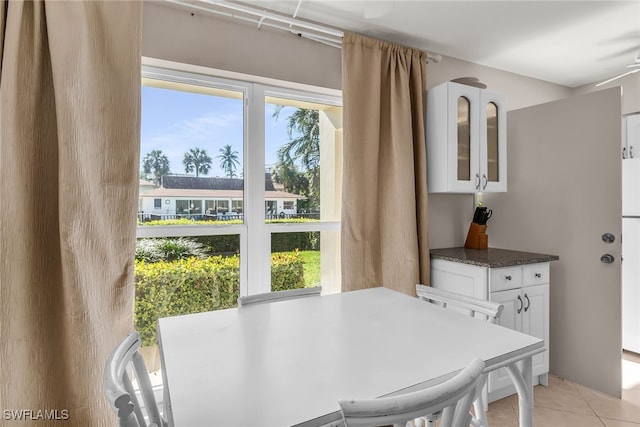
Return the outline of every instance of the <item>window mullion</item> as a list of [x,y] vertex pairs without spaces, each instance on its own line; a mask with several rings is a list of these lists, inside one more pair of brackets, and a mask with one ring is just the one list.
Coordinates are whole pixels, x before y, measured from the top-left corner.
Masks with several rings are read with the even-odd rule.
[[265,158],[264,89],[261,85],[253,84],[249,92],[248,103],[248,136],[245,149],[245,187],[247,207],[245,219],[248,230],[248,237],[247,260],[249,268],[247,273],[248,287],[248,295],[270,291],[270,259],[264,255],[270,253],[270,245],[266,233],[264,219],[264,190],[265,186],[264,169]]

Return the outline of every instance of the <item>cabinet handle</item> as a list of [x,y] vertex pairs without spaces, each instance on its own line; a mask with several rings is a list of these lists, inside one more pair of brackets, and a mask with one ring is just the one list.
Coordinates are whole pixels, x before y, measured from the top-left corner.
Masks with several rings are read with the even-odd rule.
[[525,292],[525,298],[527,302],[527,304],[525,308],[524,306],[524,311],[527,312],[530,307],[530,301],[528,296]]
[[482,188],[484,190],[486,189],[488,182],[488,180],[486,174],[483,174],[483,178],[484,182]]
[[476,176],[476,184],[475,186],[476,190],[480,190],[480,187],[481,181],[479,173],[477,173]]
[[626,159],[626,147],[623,147],[622,150],[622,159]]
[[629,146],[629,157],[630,159],[634,158],[632,150],[633,148],[633,146]]
[[510,275],[506,275],[505,278],[505,280],[510,281],[512,280],[512,276]]
[[520,314],[523,308],[524,304],[522,299],[520,295],[518,295],[517,298],[520,303],[520,305],[518,309],[517,310],[517,314]]
[[535,277],[537,278],[541,278],[542,277],[541,273],[535,273]]

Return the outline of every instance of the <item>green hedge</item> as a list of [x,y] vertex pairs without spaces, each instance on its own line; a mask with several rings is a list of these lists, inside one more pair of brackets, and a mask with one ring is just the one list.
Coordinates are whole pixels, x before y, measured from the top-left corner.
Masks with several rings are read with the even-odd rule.
[[208,256],[208,249],[202,244],[192,239],[180,237],[178,238],[144,238],[138,239],[136,243],[135,256],[135,260],[143,260],[147,262],[172,261],[193,257],[204,258]]
[[230,235],[221,235],[199,236],[192,237],[193,240],[203,245],[211,256],[223,254],[226,255],[238,254],[240,242],[239,235],[235,234]]
[[320,250],[320,232],[294,232],[288,233],[271,233],[271,246],[272,252],[287,252],[297,250],[303,251],[312,250]]
[[[297,250],[301,251],[314,250],[320,250],[320,232],[293,232],[291,233],[272,233],[271,238],[271,246],[272,252],[289,252]],[[209,236],[197,236],[186,238],[179,238],[185,241],[191,241],[199,243],[202,247],[203,252],[210,256],[239,254],[239,235],[211,235]],[[151,241],[163,240],[167,241],[178,240],[178,238],[163,238],[163,239],[154,238],[150,239],[143,238],[138,240],[136,251],[136,259],[141,260],[154,261],[152,257],[146,255],[141,249],[149,246]]]
[[[154,345],[157,341],[156,327],[158,318],[235,307],[239,293],[239,256],[226,257],[215,256],[202,259],[193,257],[169,262],[163,261],[151,263],[139,260],[135,262],[136,295],[135,300],[135,327],[141,335],[144,345]],[[272,270],[271,274],[272,290],[284,290],[304,287],[303,259],[297,251],[290,253],[277,253],[272,255]]]
[[[301,251],[312,250],[320,250],[320,232],[290,232],[285,233],[271,233],[271,252],[288,252],[297,250]],[[192,239],[203,245],[208,250],[211,255],[239,253],[239,239],[237,235],[216,235],[212,236],[202,236],[192,237]]]
[[[297,250],[320,250],[320,232],[288,232],[286,233],[273,233],[271,237],[272,252],[285,252]],[[201,236],[189,238],[202,244],[207,250],[210,255],[226,254],[227,255],[239,253],[239,239],[237,235],[214,235],[212,236]],[[226,225],[243,223],[241,220],[225,221],[195,221],[182,218],[184,219],[149,221],[138,225],[147,226],[188,225],[209,225],[222,224]],[[317,222],[319,220],[299,218],[290,218],[292,219],[272,220],[266,222],[268,223],[300,223]]]

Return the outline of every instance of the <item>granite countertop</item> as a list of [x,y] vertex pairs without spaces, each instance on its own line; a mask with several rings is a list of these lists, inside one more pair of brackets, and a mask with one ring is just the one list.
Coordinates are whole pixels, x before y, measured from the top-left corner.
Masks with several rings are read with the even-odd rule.
[[462,247],[451,248],[431,249],[430,252],[431,259],[438,259],[485,267],[495,268],[554,261],[560,258],[555,255],[551,255],[494,248],[489,248],[485,250],[469,249]]

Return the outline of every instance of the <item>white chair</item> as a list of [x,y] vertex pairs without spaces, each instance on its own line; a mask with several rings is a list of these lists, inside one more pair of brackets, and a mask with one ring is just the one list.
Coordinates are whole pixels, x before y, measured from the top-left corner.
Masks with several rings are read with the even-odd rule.
[[503,304],[493,302],[443,290],[428,286],[417,284],[416,291],[418,298],[428,301],[446,308],[451,308],[462,312],[474,317],[481,317],[491,323],[496,323],[502,312],[503,308]]
[[[144,360],[138,351],[141,345],[141,340],[138,332],[134,331],[129,334],[113,351],[106,363],[103,376],[103,386],[106,397],[116,412],[118,417],[120,427],[166,427],[167,423],[161,415],[154,395],[152,386]],[[133,373],[138,384],[143,403],[143,405],[140,404],[132,383],[131,373]]]
[[314,287],[295,289],[278,291],[259,294],[241,297],[238,298],[238,307],[243,307],[254,304],[268,303],[273,302],[301,298],[316,296],[320,295],[322,288],[319,286]]
[[474,359],[469,365],[453,377],[448,380],[429,388],[396,396],[365,400],[339,400],[345,427],[367,427],[382,426],[392,424],[396,427],[404,426],[425,414],[437,412],[441,414],[440,427],[468,427],[472,416],[469,411],[470,406],[481,386],[482,372],[485,365],[481,359]]
[[[490,323],[495,323],[500,316],[504,307],[502,304],[463,295],[419,284],[416,284],[416,291],[418,298],[432,303],[437,305],[464,313],[472,317],[478,317]],[[484,395],[481,390],[473,402],[475,414],[471,422],[472,426],[487,427],[486,410],[487,406],[484,399]],[[437,419],[437,414],[426,417],[428,427],[432,426],[435,419]],[[487,381],[484,375],[481,381],[482,385]]]

